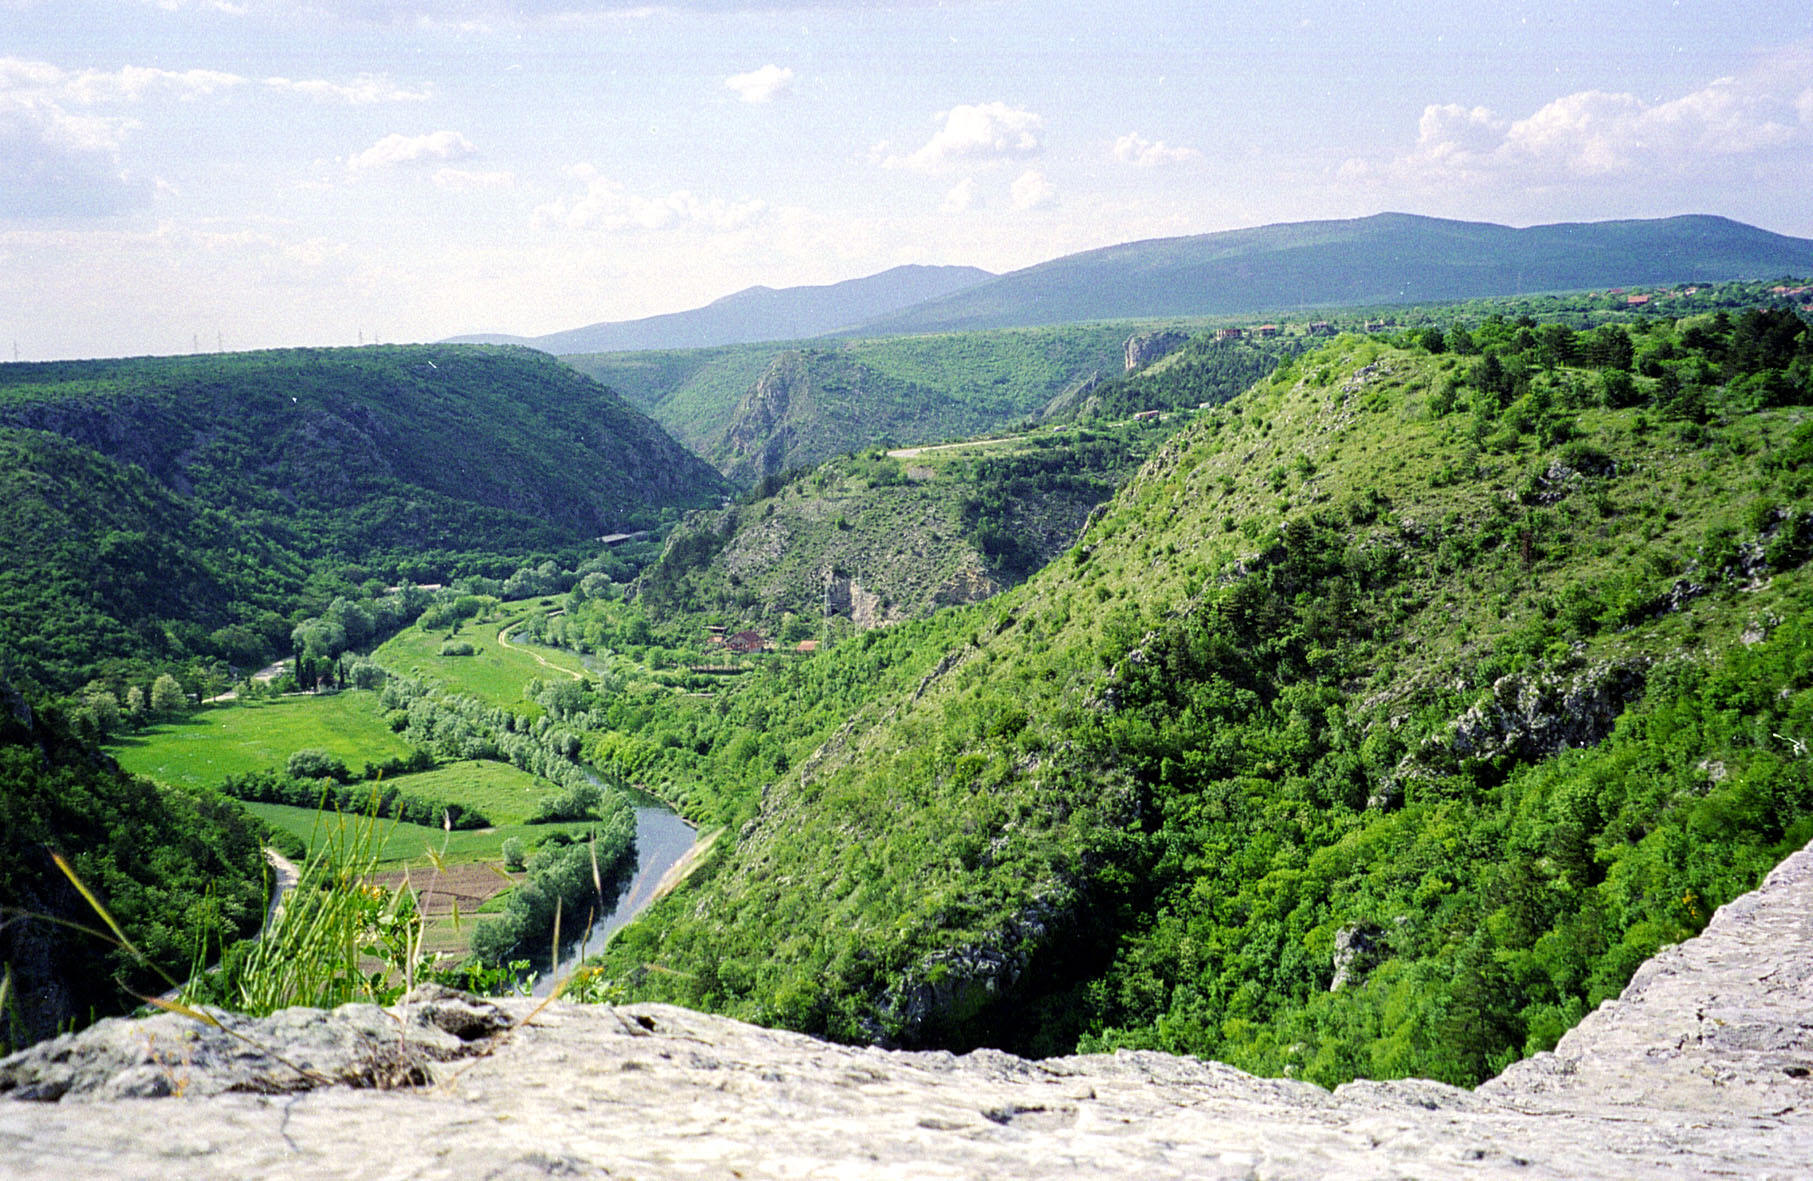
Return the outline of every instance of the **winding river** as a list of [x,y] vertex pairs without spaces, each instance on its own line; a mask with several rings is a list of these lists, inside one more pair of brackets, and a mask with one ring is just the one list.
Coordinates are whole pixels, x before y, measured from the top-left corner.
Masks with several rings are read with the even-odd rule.
[[[595,920],[589,930],[562,943],[557,974],[551,958],[538,963],[533,995],[545,996],[580,963],[582,950],[587,955],[603,950],[611,936],[655,900],[657,888],[669,870],[694,847],[698,835],[695,829],[659,800],[632,788],[623,788],[634,808],[636,821],[636,866],[611,912]],[[605,786],[593,773],[587,772],[593,783]]]

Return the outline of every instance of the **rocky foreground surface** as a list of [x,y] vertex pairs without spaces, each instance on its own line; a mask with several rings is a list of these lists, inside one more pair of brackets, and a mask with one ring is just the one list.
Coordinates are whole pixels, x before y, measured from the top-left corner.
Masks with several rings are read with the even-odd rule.
[[1222,1065],[1141,1052],[1031,1062],[988,1050],[962,1056],[843,1047],[670,1007],[497,1004],[425,989],[391,1011],[352,1005],[330,1014],[296,1009],[259,1022],[221,1016],[225,1031],[174,1015],[106,1022],[0,1063],[0,1176],[149,1178],[924,1177],[1806,1177],[1813,1168],[1813,851],[1803,849],[1778,867],[1759,890],[1720,909],[1702,936],[1663,952],[1558,1046],[1470,1092],[1426,1081],[1348,1084],[1331,1093],[1306,1083],[1255,1078]]

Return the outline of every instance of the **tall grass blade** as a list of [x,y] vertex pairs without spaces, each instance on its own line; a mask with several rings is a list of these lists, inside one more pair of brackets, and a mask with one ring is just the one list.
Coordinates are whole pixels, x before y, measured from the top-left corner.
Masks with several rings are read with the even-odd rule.
[[177,981],[160,966],[152,962],[129,938],[102,902],[76,873],[64,857],[52,849],[50,854],[54,862],[96,914],[105,922],[113,938],[75,923],[59,920],[63,924],[79,930],[85,930],[127,951],[141,966],[153,969],[173,988],[179,987]]
[[128,951],[142,964],[148,962],[142,952],[132,943],[123,930],[99,899],[80,878],[60,853],[51,850],[51,856],[56,865],[95,912],[107,925],[112,932],[117,945]]
[[562,899],[557,896],[553,927],[552,974],[558,981],[559,975],[559,955],[562,909]]

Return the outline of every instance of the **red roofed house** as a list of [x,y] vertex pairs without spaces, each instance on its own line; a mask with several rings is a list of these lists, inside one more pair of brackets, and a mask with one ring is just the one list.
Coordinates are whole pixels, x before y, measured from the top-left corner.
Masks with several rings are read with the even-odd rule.
[[742,631],[729,635],[724,644],[729,651],[740,654],[747,654],[763,652],[767,649],[767,641],[760,633],[753,631]]

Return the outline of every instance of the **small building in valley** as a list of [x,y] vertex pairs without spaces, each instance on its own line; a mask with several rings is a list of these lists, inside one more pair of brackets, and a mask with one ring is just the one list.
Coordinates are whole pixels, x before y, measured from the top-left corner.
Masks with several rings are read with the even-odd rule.
[[730,635],[724,640],[724,645],[729,651],[739,654],[752,654],[768,650],[768,642],[760,633],[752,630],[745,630]]

